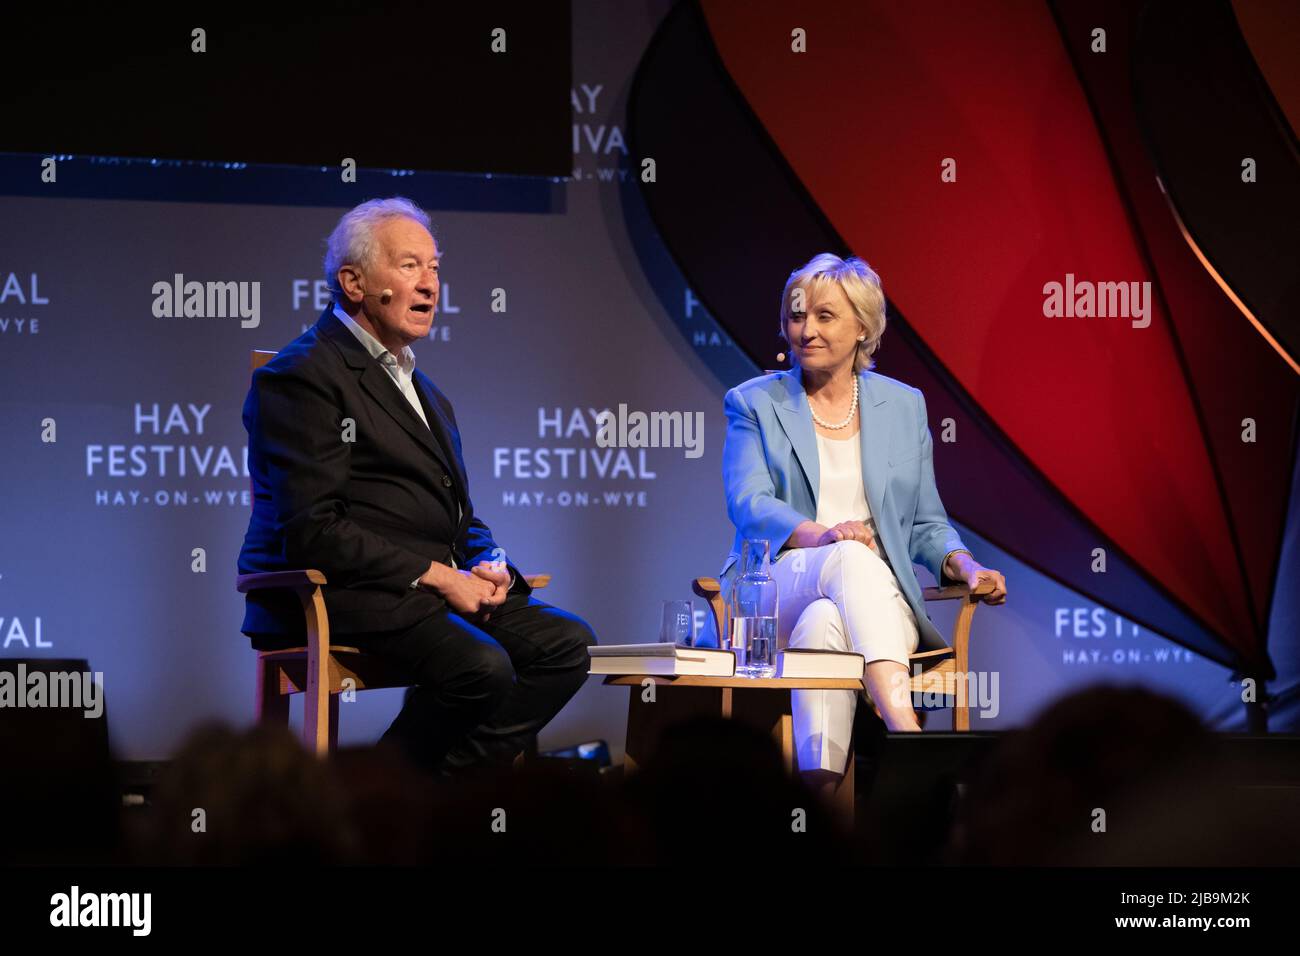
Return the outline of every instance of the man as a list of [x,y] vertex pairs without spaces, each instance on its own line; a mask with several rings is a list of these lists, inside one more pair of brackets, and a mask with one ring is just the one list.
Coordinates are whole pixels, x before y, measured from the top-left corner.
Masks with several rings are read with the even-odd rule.
[[[255,493],[253,513],[239,561],[240,573],[315,568],[326,574],[325,599],[333,638],[385,659],[409,676],[414,686],[383,739],[397,743],[421,766],[446,775],[473,766],[509,763],[576,692],[585,680],[593,634],[585,621],[530,596],[531,588],[473,512],[453,406],[425,374],[415,369],[410,344],[428,335],[439,298],[439,252],[425,213],[403,198],[369,201],[344,214],[328,241],[324,269],[335,298],[318,321],[255,374],[243,412]],[[283,590],[248,593],[244,631],[258,648],[302,644],[305,627],[296,598]]]

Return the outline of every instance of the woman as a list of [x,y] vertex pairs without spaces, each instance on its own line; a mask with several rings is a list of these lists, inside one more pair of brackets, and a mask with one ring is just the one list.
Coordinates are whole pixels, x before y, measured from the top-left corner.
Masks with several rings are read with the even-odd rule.
[[[792,370],[751,379],[726,393],[727,428],[723,465],[729,516],[738,533],[721,575],[724,595],[736,575],[743,541],[769,539],[778,589],[778,644],[861,652],[866,660],[864,687],[889,731],[920,731],[910,700],[908,658],[920,645],[929,650],[947,646],[926,614],[912,561],[927,567],[941,583],[995,584],[985,602],[1001,604],[1006,596],[1004,576],[977,563],[947,519],[935,485],[925,402],[920,390],[870,371],[885,325],[885,301],[878,276],[860,259],[821,254],[790,275],[781,298],[781,335],[790,347]],[[856,696],[853,691],[792,691],[793,720],[799,767],[813,786],[827,790],[843,773],[849,752]]]

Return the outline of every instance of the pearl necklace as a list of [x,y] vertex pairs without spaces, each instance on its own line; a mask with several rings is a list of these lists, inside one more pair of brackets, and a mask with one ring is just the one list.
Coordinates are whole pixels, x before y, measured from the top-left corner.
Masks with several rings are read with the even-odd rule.
[[858,376],[854,374],[853,383],[853,395],[851,405],[845,420],[837,424],[828,423],[819,417],[809,401],[809,406],[812,417],[815,422],[825,428],[836,430],[845,428],[851,423],[857,408],[859,397],[859,385]]

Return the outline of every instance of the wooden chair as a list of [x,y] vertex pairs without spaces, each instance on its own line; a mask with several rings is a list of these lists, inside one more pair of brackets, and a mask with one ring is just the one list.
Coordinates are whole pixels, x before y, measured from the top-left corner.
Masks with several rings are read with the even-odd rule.
[[[691,716],[706,715],[740,720],[770,733],[781,752],[786,772],[793,776],[797,770],[790,691],[796,689],[830,689],[863,690],[862,680],[676,676],[623,675],[606,677],[604,684],[630,687],[624,772],[635,772],[657,748],[660,736],[668,727]],[[913,670],[918,663],[923,670],[909,679],[912,691],[926,691],[954,710],[954,730],[969,731],[969,716],[963,679],[968,663],[970,625],[980,596],[993,590],[987,583],[973,592],[965,585],[923,589],[925,600],[961,600],[950,648],[910,655]],[[847,765],[830,798],[831,810],[847,828],[852,828],[855,815],[855,756],[850,748]],[[692,590],[709,603],[718,635],[725,634],[725,604],[717,578],[695,578]],[[656,692],[648,701],[644,695],[643,684],[652,681]]]
[[[293,590],[303,607],[307,637],[305,647],[257,651],[256,680],[256,721],[288,724],[290,694],[304,693],[303,741],[307,748],[322,758],[337,749],[340,692],[411,686],[411,680],[392,671],[383,661],[368,655],[356,647],[332,644],[324,595],[328,583],[323,572],[312,569],[238,575],[236,587],[240,593],[273,588]],[[252,351],[251,367],[254,371],[274,358],[276,352]],[[525,576],[525,580],[536,590],[549,584],[550,574]]]

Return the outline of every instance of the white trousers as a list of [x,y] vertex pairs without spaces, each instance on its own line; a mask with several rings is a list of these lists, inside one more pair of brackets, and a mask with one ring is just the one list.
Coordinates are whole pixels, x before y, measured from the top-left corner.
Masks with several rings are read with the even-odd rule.
[[[862,653],[867,664],[877,660],[894,660],[908,667],[908,657],[920,644],[917,621],[888,564],[875,551],[858,541],[849,540],[809,549],[790,549],[772,565],[772,575],[778,585],[778,647],[792,646]],[[858,693],[850,690],[796,690],[792,692],[793,731],[799,770],[824,769],[843,774],[852,745],[852,728]]]

